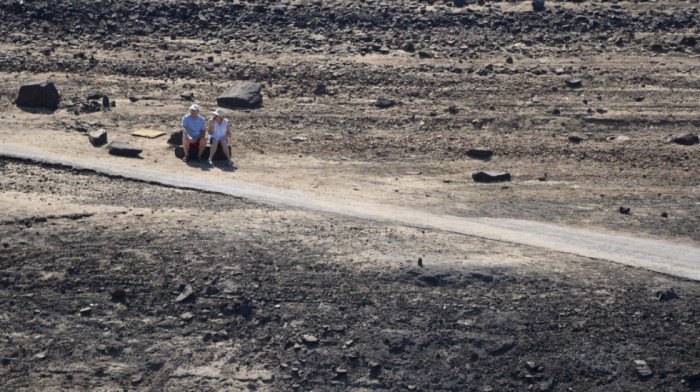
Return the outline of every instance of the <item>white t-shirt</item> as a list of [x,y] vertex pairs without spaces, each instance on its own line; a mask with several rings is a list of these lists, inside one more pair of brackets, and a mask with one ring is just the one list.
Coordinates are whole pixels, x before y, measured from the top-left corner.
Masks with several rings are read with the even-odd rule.
[[213,129],[213,133],[210,138],[220,141],[221,139],[226,137],[226,131],[228,123],[229,120],[225,119],[223,119],[220,125],[216,120],[214,120]]

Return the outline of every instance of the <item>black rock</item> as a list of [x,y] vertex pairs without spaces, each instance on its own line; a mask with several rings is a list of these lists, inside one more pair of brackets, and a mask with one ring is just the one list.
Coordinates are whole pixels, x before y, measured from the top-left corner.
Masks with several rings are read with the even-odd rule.
[[92,130],[88,132],[88,137],[90,142],[95,146],[100,146],[107,142],[107,133],[105,129],[101,129],[97,130]]
[[327,90],[326,91],[326,86],[322,83],[317,83],[313,90],[313,94],[317,95],[321,95],[326,94]]
[[434,57],[433,53],[428,50],[424,49],[418,52],[419,58],[432,58]]
[[414,42],[408,41],[402,45],[401,49],[407,52],[413,52],[415,51],[415,47],[413,43]]
[[456,114],[460,111],[459,110],[456,105],[451,105],[445,110],[451,114]]
[[192,92],[184,92],[180,94],[181,99],[188,101],[192,101],[194,98],[194,93]]
[[568,140],[573,143],[579,143],[585,139],[581,136],[575,134],[568,136]]
[[252,303],[247,299],[243,299],[238,307],[238,309],[237,313],[242,316],[245,317],[249,315],[252,311]]
[[182,145],[182,131],[174,131],[176,132],[172,132],[167,142],[168,143],[172,145],[178,146]]
[[113,141],[107,146],[110,154],[124,156],[136,156],[140,154],[143,150],[143,149],[133,146],[132,146],[125,142]]
[[491,157],[493,153],[492,150],[484,148],[472,148],[467,151],[467,154],[469,157],[481,159],[487,159]]
[[84,317],[90,316],[92,312],[92,308],[90,307],[86,307],[79,310],[80,315]]
[[645,97],[641,96],[636,97],[634,98],[635,102],[640,102],[644,101]]
[[60,96],[56,88],[52,82],[44,81],[21,85],[17,98],[15,102],[17,106],[34,107],[43,107],[52,110],[57,109],[60,102]]
[[90,100],[96,100],[101,99],[103,95],[97,92],[90,92],[89,94],[88,92],[87,99]]
[[504,354],[509,351],[516,346],[516,342],[509,340],[502,342],[495,345],[487,350],[490,355],[495,356]]
[[263,101],[261,93],[261,85],[251,82],[239,82],[231,87],[225,92],[221,96],[217,97],[217,102],[218,106],[232,108],[256,108],[261,106]]
[[505,173],[494,172],[484,171],[476,171],[472,173],[472,179],[476,182],[497,182],[510,181],[511,177],[510,173],[505,172]]
[[546,110],[547,113],[554,115],[558,115],[560,114],[560,110],[555,106],[551,105],[553,106],[549,106]]
[[673,288],[670,288],[666,289],[659,289],[654,291],[654,296],[657,300],[662,301],[668,301],[673,300],[678,298],[678,296],[675,292]]
[[621,206],[619,208],[619,212],[622,214],[630,214],[630,210],[631,211],[629,207],[625,207]]
[[581,79],[574,77],[572,77],[566,80],[566,82],[567,86],[571,88],[579,88],[582,86],[582,82]]
[[112,301],[120,301],[126,298],[126,291],[122,288],[118,288],[113,291],[112,290],[111,297]]
[[692,145],[696,144],[700,142],[700,138],[697,135],[693,134],[687,134],[682,136],[674,138],[673,141],[674,142],[678,144],[685,145]]
[[460,8],[465,6],[466,4],[466,0],[453,0],[453,3],[455,7],[460,7]]
[[388,108],[396,105],[397,103],[396,101],[388,99],[383,97],[379,97],[376,102],[375,105],[376,106],[383,109],[384,108]]
[[532,6],[534,11],[544,11],[545,9],[545,1],[543,0],[533,0],[532,2]]

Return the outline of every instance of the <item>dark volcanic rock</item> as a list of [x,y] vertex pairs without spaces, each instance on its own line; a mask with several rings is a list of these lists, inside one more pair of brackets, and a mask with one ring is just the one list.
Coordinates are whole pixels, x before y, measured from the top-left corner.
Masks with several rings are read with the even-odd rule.
[[175,300],[175,302],[183,302],[188,301],[194,299],[194,292],[193,288],[189,285],[186,285],[183,292],[180,294],[178,296]]
[[532,6],[534,11],[544,11],[545,9],[545,1],[543,0],[533,0],[532,2]]
[[673,300],[678,298],[678,296],[675,292],[673,288],[669,288],[667,289],[658,289],[654,291],[654,297],[660,301],[668,301]]
[[700,138],[697,135],[693,134],[687,134],[682,136],[674,138],[673,141],[674,142],[678,144],[685,145],[692,145],[696,144],[700,142]]
[[225,92],[221,96],[217,97],[217,102],[218,106],[232,108],[256,108],[261,106],[263,101],[261,93],[261,85],[251,82],[239,82],[231,87]]
[[397,103],[396,101],[388,99],[383,97],[379,97],[374,105],[380,108],[388,108],[396,105]]
[[574,77],[572,77],[566,80],[567,87],[568,86],[572,88],[579,88],[582,86],[582,82],[581,79]]
[[140,154],[143,150],[143,149],[133,146],[132,146],[125,142],[113,141],[107,146],[109,150],[110,154],[124,156],[136,156]]
[[584,140],[584,137],[581,136],[576,134],[573,134],[568,137],[568,140],[573,143],[579,143]]
[[17,106],[34,107],[44,107],[53,110],[57,109],[60,102],[60,96],[56,88],[52,82],[44,81],[21,85],[17,98],[15,102]]
[[629,207],[620,206],[619,208],[619,212],[622,214],[626,214],[626,215],[630,214],[631,210]]
[[467,151],[467,154],[469,157],[481,159],[487,159],[491,157],[493,153],[492,150],[484,148],[472,148]]
[[472,179],[476,182],[497,182],[510,181],[511,177],[510,173],[504,172],[506,173],[483,171],[475,171],[472,175]]
[[107,142],[107,133],[105,129],[101,129],[97,130],[93,130],[88,132],[88,137],[91,143],[95,146],[99,146]]

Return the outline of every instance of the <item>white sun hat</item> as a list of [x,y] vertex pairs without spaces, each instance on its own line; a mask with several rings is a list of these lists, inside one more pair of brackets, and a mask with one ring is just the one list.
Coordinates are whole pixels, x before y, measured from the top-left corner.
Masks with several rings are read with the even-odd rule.
[[222,118],[224,117],[224,114],[223,109],[219,108],[212,112],[211,113]]
[[191,104],[190,110],[192,110],[199,111],[200,109],[198,105],[194,104],[192,106]]

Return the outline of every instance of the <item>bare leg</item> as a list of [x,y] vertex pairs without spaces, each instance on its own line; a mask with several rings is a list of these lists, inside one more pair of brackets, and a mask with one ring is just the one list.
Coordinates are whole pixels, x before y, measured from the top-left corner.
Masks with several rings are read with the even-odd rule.
[[212,162],[218,146],[219,142],[218,140],[214,139],[212,139],[210,150],[210,154],[209,161]]
[[201,160],[203,154],[206,146],[206,138],[201,138],[200,141],[198,154],[198,158]]
[[229,147],[227,142],[226,139],[222,139],[221,141],[221,145],[224,152],[227,158],[229,164],[231,163],[231,159],[230,154]]
[[186,160],[189,156],[189,153],[190,141],[187,139],[183,137],[182,142],[184,153],[185,154],[184,157]]

